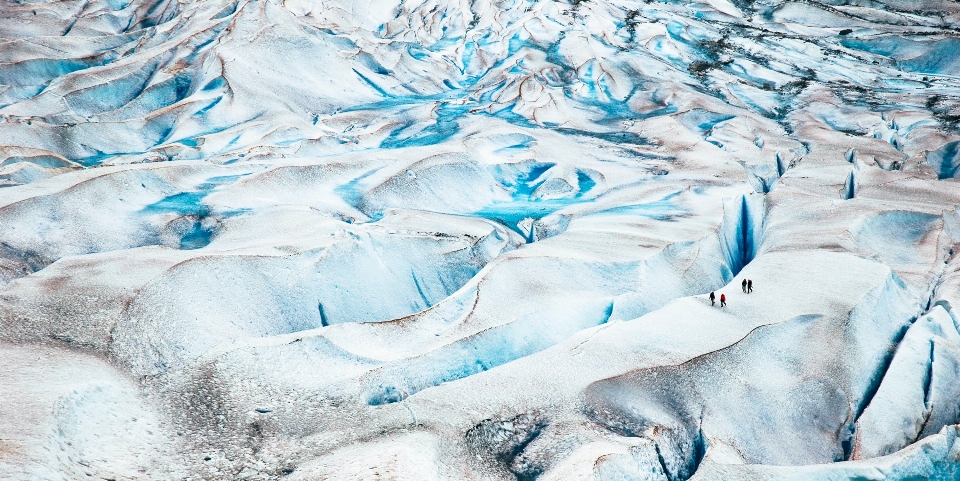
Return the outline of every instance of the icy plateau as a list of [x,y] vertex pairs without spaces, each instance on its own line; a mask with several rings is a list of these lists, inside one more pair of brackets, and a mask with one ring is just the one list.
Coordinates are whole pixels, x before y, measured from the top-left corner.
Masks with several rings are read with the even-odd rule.
[[960,480],[960,307],[960,3],[950,0],[101,0],[0,0],[0,480],[516,480],[521,481]]

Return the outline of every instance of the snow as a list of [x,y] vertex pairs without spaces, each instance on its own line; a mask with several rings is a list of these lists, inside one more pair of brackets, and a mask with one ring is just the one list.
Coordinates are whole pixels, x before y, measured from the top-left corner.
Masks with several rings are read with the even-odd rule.
[[[472,480],[957,479],[960,390],[960,222],[957,34],[960,9],[954,2],[860,2],[556,0],[208,0],[69,0],[57,2],[6,2],[0,9],[0,405],[0,479],[401,479]],[[710,292],[727,296],[727,307],[710,305]]]

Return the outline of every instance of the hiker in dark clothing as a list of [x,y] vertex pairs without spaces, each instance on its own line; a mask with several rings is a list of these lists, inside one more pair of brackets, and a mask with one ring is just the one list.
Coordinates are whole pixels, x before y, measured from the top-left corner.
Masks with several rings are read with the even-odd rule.
[[746,283],[746,292],[751,293],[752,293],[753,289],[752,284],[753,286],[752,280],[747,280]]
[[748,280],[747,279],[743,279],[741,284],[743,292],[746,293],[747,291],[748,284]]
[[711,306],[714,306],[715,304],[715,296],[714,292],[712,292],[709,294],[709,298],[711,302]]
[[725,307],[726,303],[726,299],[725,294],[721,294],[720,299],[720,305],[721,307]]

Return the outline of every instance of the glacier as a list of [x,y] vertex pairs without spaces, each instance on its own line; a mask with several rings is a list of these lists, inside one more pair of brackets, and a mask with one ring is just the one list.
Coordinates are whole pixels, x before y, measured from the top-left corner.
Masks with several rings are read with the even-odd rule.
[[[960,313],[960,144],[960,4],[947,0],[43,0],[0,0],[0,406],[0,480],[641,480],[960,480]],[[725,295],[728,306],[711,305],[708,294]],[[754,292],[738,290],[750,278]]]

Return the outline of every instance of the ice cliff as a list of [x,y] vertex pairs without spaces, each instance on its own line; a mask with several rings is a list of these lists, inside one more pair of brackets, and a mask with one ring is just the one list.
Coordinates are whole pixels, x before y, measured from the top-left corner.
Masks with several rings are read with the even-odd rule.
[[[947,0],[645,0],[0,0],[0,407],[0,478],[14,480],[692,480],[958,480],[960,470],[960,264],[960,4]],[[711,306],[709,292],[726,295],[727,307]]]

